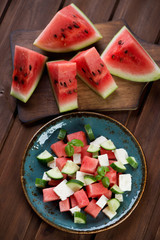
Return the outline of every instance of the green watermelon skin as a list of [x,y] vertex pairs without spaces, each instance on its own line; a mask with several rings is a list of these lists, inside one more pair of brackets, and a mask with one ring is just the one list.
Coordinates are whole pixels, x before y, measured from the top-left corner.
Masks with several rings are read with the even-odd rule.
[[106,98],[115,91],[118,87],[103,61],[100,57],[100,56],[95,47],[90,48],[90,49],[80,52],[76,55],[69,61],[76,62],[77,66],[77,73],[80,78],[81,79],[94,91],[103,98],[105,99]]
[[10,94],[14,97],[20,100],[25,103],[28,101],[35,89],[41,77],[45,64],[46,60],[47,62],[47,57],[43,55],[29,49],[16,45],[15,47],[14,62],[14,68],[12,77],[12,81],[11,90]]
[[101,34],[99,32],[92,23],[81,10],[72,3],[59,11],[56,14],[34,42],[34,45],[44,50],[51,52],[68,52],[78,50],[90,45],[102,38]]
[[127,28],[126,26],[123,26],[120,30],[113,38],[104,51],[101,56],[101,57],[107,66],[111,74],[118,76],[127,80],[139,82],[147,82],[157,80],[160,78],[160,69],[158,66],[151,57],[140,44],[135,38],[132,34]]
[[62,60],[58,60],[60,61],[55,61],[47,62],[47,67],[51,84],[56,101],[60,112],[64,112],[76,109],[78,108],[77,88],[76,69],[76,64],[68,61]]

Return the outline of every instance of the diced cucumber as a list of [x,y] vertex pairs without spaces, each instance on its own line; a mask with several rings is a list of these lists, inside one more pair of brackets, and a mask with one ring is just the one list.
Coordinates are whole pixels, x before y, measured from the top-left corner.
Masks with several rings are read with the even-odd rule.
[[67,174],[71,175],[75,173],[75,172],[79,170],[79,166],[77,164],[70,160],[69,159],[63,168],[61,172],[65,174]]
[[42,162],[41,163],[46,165],[46,164],[54,159],[54,157],[46,150],[45,150],[37,156],[37,159],[40,161],[38,162]]
[[116,148],[113,142],[109,139],[110,140],[107,140],[102,143],[101,144],[100,146],[105,149],[108,150],[115,150]]
[[85,175],[84,178],[86,185],[92,184],[93,183],[97,181],[95,176],[91,175]]
[[87,152],[93,153],[97,153],[100,149],[100,147],[99,146],[94,144],[90,144],[87,150]]
[[138,162],[134,159],[136,158],[129,156],[131,157],[126,158],[127,161],[135,170],[138,166]]
[[46,172],[46,173],[50,178],[55,179],[62,179],[63,177],[63,176],[58,167],[55,167],[51,169]]
[[39,178],[36,178],[35,182],[35,186],[39,188],[45,188],[47,183],[47,181]]
[[120,202],[115,198],[111,198],[113,199],[108,200],[107,205],[108,203],[109,208],[112,212],[116,212],[116,211],[120,206]]
[[96,140],[95,139],[95,137],[92,130],[91,126],[88,124],[87,123],[84,127],[90,141]]
[[64,140],[65,137],[67,132],[65,129],[60,129],[58,136],[58,139],[63,140]]
[[66,183],[69,188],[70,188],[75,192],[82,188],[84,185],[84,183],[80,181],[75,179],[72,179],[70,180]]
[[86,215],[84,213],[80,212],[74,212],[74,223],[81,224],[86,224]]
[[121,202],[123,202],[123,194],[115,194],[115,198],[119,200]]
[[116,162],[113,162],[110,166],[115,170],[118,172],[122,173],[126,171],[126,167],[119,161],[114,161]]
[[114,184],[111,188],[110,190],[114,193],[117,194],[121,194],[125,192],[121,190],[119,186],[116,185],[118,184]]

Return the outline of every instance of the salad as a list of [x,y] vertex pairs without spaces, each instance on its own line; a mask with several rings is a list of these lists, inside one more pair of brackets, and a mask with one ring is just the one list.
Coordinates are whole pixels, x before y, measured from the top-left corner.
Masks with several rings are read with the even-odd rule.
[[[128,156],[127,151],[123,148],[117,148],[111,139],[108,139],[107,136],[101,136],[95,137],[90,125],[86,124],[84,127],[84,131],[75,132],[68,135],[66,129],[60,129],[57,141],[51,145],[51,150],[56,156],[55,158],[53,154],[45,150],[38,155],[37,158],[40,163],[48,166],[48,171],[44,172],[43,176],[37,177],[35,181],[36,187],[41,188],[43,196],[43,202],[57,201],[61,213],[68,212],[73,216],[74,223],[79,224],[86,224],[86,214],[90,215],[95,219],[101,211],[111,220],[117,213],[118,209],[123,201],[123,193],[126,191],[132,191],[132,176],[127,171],[126,165],[129,164],[136,170],[138,164],[134,156]],[[89,145],[87,140],[87,139],[89,139]]]

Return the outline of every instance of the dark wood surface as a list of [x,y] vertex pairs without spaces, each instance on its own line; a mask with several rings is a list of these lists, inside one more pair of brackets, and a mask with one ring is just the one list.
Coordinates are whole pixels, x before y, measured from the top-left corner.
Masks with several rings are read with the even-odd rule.
[[[35,124],[25,125],[20,121],[17,113],[16,100],[11,97],[10,94],[12,67],[12,61],[10,43],[10,33],[17,30],[23,30],[27,31],[43,29],[56,12],[61,8],[69,3],[73,2],[84,11],[89,18],[95,23],[106,23],[112,20],[125,19],[132,30],[138,37],[151,44],[160,44],[160,0],[154,0],[89,0],[91,1],[83,0],[64,1],[56,0],[30,0],[26,1],[20,0],[0,0],[0,34],[1,38],[0,45],[0,71],[1,69],[0,86],[0,239],[22,239],[26,240],[31,239],[35,239],[39,240],[44,239],[51,240],[69,239],[94,240],[103,239],[107,240],[114,239],[120,240],[124,239],[131,240],[156,240],[160,239],[160,219],[159,215],[160,211],[160,165],[159,163],[160,149],[160,80],[149,84],[144,92],[137,110],[127,111],[114,111],[105,112],[106,115],[113,117],[129,128],[139,141],[145,153],[148,169],[147,185],[143,196],[138,206],[128,219],[113,229],[98,234],[82,235],[78,235],[62,232],[50,226],[41,220],[31,209],[26,200],[21,187],[20,178],[20,170],[21,162],[24,150],[28,142],[35,132],[41,127],[43,123],[39,122]],[[160,61],[160,56],[157,60]]]

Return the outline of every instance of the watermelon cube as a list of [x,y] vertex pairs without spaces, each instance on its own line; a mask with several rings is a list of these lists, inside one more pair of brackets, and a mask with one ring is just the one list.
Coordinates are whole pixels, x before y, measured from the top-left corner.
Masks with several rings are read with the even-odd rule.
[[107,188],[103,186],[102,182],[97,182],[99,183],[94,183],[86,186],[86,188],[87,194],[89,198],[98,198],[102,196],[103,195],[104,195],[109,199],[110,199],[112,194],[111,190],[110,190]]
[[54,187],[49,187],[51,188],[46,188],[42,190],[43,192],[43,202],[46,202],[58,200],[60,199],[58,195],[54,192]]
[[85,147],[86,144],[87,146],[87,139],[85,133],[86,132],[80,131],[76,132],[75,132],[67,135],[67,140],[70,141],[74,139],[77,139],[82,141]]
[[113,150],[106,150],[102,148],[100,148],[100,153],[101,155],[106,154],[108,155],[108,159],[110,160],[114,159],[112,160],[116,159],[114,152],[111,151]]
[[111,187],[115,184],[117,184],[117,172],[115,171],[110,171],[106,173],[105,176],[109,178],[110,183],[110,187]]
[[70,196],[70,200],[71,206],[72,208],[78,205],[76,199],[74,195],[72,195]]
[[81,158],[82,160],[84,156],[87,156],[92,157],[92,153],[88,152],[87,151],[87,150],[89,146],[90,145],[85,145],[87,146],[82,147],[81,152]]
[[48,185],[51,186],[56,186],[64,179],[50,179],[52,180],[48,181]]
[[89,174],[94,174],[98,165],[98,159],[89,157],[90,156],[84,156],[82,162],[80,170],[82,172],[91,173]]
[[59,203],[60,212],[65,212],[70,210],[70,205],[69,198],[66,199],[62,201],[62,199]]
[[54,152],[56,156],[60,158],[61,157],[66,157],[67,156],[65,152],[65,148],[66,144],[61,140],[60,141],[56,141],[58,142],[52,144],[51,147],[52,151]]
[[88,206],[83,210],[86,212],[92,216],[92,217],[96,218],[101,210],[101,208],[95,203],[98,202],[94,199],[93,199],[89,202]]
[[74,196],[77,202],[79,208],[82,208],[88,205],[89,204],[89,200],[85,191],[83,190],[85,189],[82,189],[74,193]]
[[62,158],[57,158],[56,161],[56,165],[59,169],[61,171],[66,163],[67,163],[68,160],[71,160],[64,157],[60,157]]

